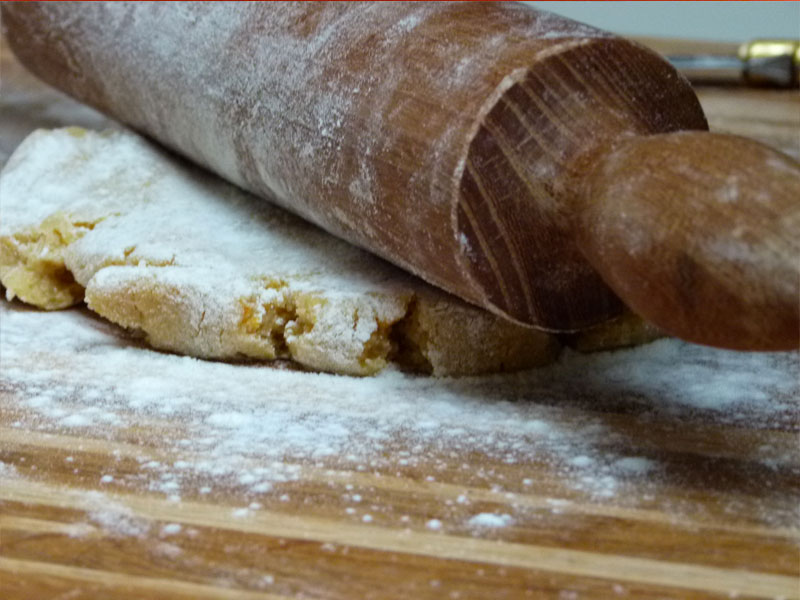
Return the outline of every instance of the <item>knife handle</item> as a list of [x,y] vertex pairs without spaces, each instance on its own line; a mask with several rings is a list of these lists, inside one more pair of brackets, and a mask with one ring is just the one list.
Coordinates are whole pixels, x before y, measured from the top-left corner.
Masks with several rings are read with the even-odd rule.
[[738,45],[734,43],[662,38],[638,37],[633,39],[665,56],[682,74],[695,84],[707,85],[720,84],[724,85],[737,84],[760,87],[796,88],[800,83],[800,39],[757,39]]
[[573,226],[578,246],[603,279],[633,310],[672,335],[703,344],[742,350],[782,350],[798,348],[800,336],[800,163],[755,141],[736,136],[687,131],[649,136],[629,136],[618,139],[576,160],[574,171],[581,177]]

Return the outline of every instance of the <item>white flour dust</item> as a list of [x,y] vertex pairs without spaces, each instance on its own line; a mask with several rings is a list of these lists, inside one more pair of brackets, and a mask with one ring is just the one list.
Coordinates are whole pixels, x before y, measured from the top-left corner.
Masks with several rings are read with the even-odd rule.
[[[3,302],[0,317],[1,383],[7,410],[14,410],[16,427],[53,432],[73,432],[97,438],[130,439],[130,430],[161,427],[159,443],[173,447],[177,459],[155,461],[145,450],[149,442],[144,437],[136,482],[102,472],[100,483],[141,485],[176,500],[186,493],[203,495],[220,486],[240,489],[247,494],[269,493],[275,484],[301,478],[302,464],[323,464],[330,459],[344,460],[363,472],[391,463],[407,469],[424,463],[433,452],[454,456],[476,451],[508,465],[538,457],[553,463],[573,488],[599,498],[615,496],[626,479],[658,476],[662,466],[651,457],[628,454],[622,433],[611,428],[603,412],[624,410],[638,415],[643,427],[667,418],[677,426],[686,421],[789,428],[796,427],[797,369],[795,354],[745,354],[712,350],[667,339],[632,350],[584,356],[569,353],[553,367],[511,375],[479,378],[435,379],[391,371],[369,380],[253,365],[210,362],[155,352],[119,336],[115,329],[80,310],[44,313]],[[764,445],[753,458],[772,465],[787,461],[787,450]],[[349,498],[356,505],[362,498],[356,493]],[[436,481],[435,471],[426,479]]]
[[496,528],[509,526],[513,523],[513,519],[509,514],[480,513],[469,519],[468,524],[470,527],[477,528]]
[[[302,478],[306,468],[338,474],[425,469],[418,477],[433,486],[446,479],[447,468],[459,467],[474,485],[508,497],[514,505],[514,491],[537,493],[540,483],[534,476],[512,482],[490,465],[545,463],[568,495],[595,500],[634,501],[625,495],[634,482],[640,491],[669,474],[645,434],[638,438],[614,425],[616,413],[631,415],[642,428],[669,423],[678,439],[686,428],[726,426],[734,428],[797,430],[797,358],[795,353],[749,354],[713,350],[666,339],[636,349],[585,356],[569,352],[553,367],[508,375],[477,378],[437,379],[390,370],[368,380],[258,365],[211,362],[156,352],[142,347],[84,309],[42,313],[4,301],[0,306],[1,409],[11,417],[4,420],[21,431],[63,434],[81,439],[124,440],[136,465],[134,473],[114,472],[113,463],[90,481],[102,489],[148,490],[174,502],[226,490],[242,499],[232,518],[246,518],[261,507],[259,500],[271,494],[280,502],[293,500],[284,485]],[[472,511],[465,521],[469,530],[504,527],[520,515],[495,514],[475,504],[467,492],[449,503]],[[798,470],[797,448],[772,444],[756,446],[752,458],[766,472],[773,468]],[[113,519],[115,530],[134,533],[142,524],[98,501],[87,506],[95,523]],[[346,513],[367,524],[377,517],[382,506],[366,503],[348,482],[345,495]],[[551,513],[559,513],[570,501],[552,497]],[[460,458],[475,453],[488,458],[476,466]],[[437,518],[426,522],[427,528],[436,532],[444,522]],[[2,465],[1,476],[14,475],[14,466]],[[176,528],[166,525],[161,535],[172,535]],[[64,460],[73,465],[75,449]],[[780,521],[796,517],[773,514]]]

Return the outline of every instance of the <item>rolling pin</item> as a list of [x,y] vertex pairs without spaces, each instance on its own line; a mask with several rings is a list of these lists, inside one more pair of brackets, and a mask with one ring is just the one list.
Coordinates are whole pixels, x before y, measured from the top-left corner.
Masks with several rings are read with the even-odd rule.
[[41,79],[154,139],[234,183],[285,208],[456,295],[520,323],[552,331],[575,331],[605,321],[629,307],[670,334],[699,343],[735,349],[766,350],[797,348],[800,329],[800,167],[796,161],[759,143],[738,137],[708,133],[706,119],[688,82],[656,54],[634,43],[572,21],[514,3],[107,3],[2,3],[3,24],[9,44],[22,63]]

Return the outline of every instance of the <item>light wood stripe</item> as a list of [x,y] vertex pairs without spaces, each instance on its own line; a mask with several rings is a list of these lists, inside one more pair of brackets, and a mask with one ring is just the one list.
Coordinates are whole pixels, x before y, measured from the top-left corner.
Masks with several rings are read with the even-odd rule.
[[[488,489],[438,482],[419,482],[384,475],[378,478],[360,473],[345,471],[331,474],[319,472],[319,478],[340,478],[342,482],[391,491],[402,491],[428,495],[432,497],[454,500],[465,494],[471,502],[484,502],[505,505],[512,503],[516,506],[534,509],[553,509],[552,498],[513,491],[513,499],[509,500],[508,492],[498,492]],[[800,541],[800,529],[763,527],[755,525],[738,525],[710,520],[703,521],[687,516],[672,514],[653,509],[625,508],[617,506],[568,501],[557,506],[560,512],[580,516],[593,516],[634,521],[640,521],[682,527],[689,529],[711,529],[749,536],[759,536],[785,538]]]
[[0,534],[4,531],[17,531],[38,534],[55,534],[69,536],[74,536],[78,535],[83,538],[88,536],[95,537],[103,537],[105,532],[91,525],[84,523],[77,524],[46,520],[34,518],[4,515],[0,514]]
[[555,163],[560,164],[563,160],[563,155],[559,152],[559,148],[552,146],[542,139],[537,130],[532,124],[526,115],[508,95],[505,95],[500,98],[500,102],[513,112],[517,121],[525,131],[530,140],[533,140],[542,152],[550,157]]
[[[526,306],[529,314],[536,314],[530,289],[530,283],[523,268],[519,258],[519,250],[514,242],[511,238],[506,227],[498,215],[492,194],[487,190],[481,178],[474,168],[469,158],[466,163],[466,167],[481,195],[485,200],[485,204],[489,211],[493,222],[500,233],[511,260],[525,298]],[[505,158],[511,162],[511,158],[504,154]]]
[[[600,72],[604,76],[594,78],[592,82],[587,82],[585,77],[575,69],[563,55],[559,55],[554,58],[565,67],[573,76],[580,85],[586,89],[590,90],[595,87],[603,89],[607,94],[608,99],[616,103],[614,104],[608,104],[604,102],[600,102],[600,96],[595,94],[595,98],[597,102],[597,106],[604,105],[609,109],[605,114],[614,114],[618,112],[617,106],[624,106],[628,108],[626,115],[635,117],[640,120],[641,118],[641,113],[635,103],[630,101],[628,97],[622,94],[613,86],[609,82],[615,80],[618,73],[612,73],[604,69],[602,60],[593,61],[592,67]],[[598,111],[598,114],[603,114]]]
[[[578,143],[580,139],[572,130],[569,121],[560,117],[562,113],[569,113],[568,107],[564,106],[565,100],[559,98],[557,102],[554,102],[553,106],[559,106],[561,110],[556,110],[541,99],[536,92],[528,87],[525,80],[521,80],[518,85],[519,87],[531,101],[540,112],[551,122],[558,127],[559,131],[564,137],[568,138],[574,143]],[[532,75],[541,81],[540,77],[533,73],[529,73],[528,78]]]
[[[384,474],[378,477],[368,473],[321,468],[299,464],[301,479],[321,481],[339,481],[346,484],[388,492],[397,492],[453,500],[465,494],[471,502],[495,503],[505,505],[509,503],[508,492],[435,481],[421,481]],[[92,438],[81,438],[0,427],[0,441],[7,447],[29,446],[73,452],[90,453],[105,456],[110,454],[124,458],[166,461],[199,459],[199,456],[181,451],[177,456],[155,448]],[[562,513],[594,516],[671,525],[676,525],[676,515],[657,510],[568,501],[557,506]],[[680,516],[679,526],[691,529],[711,529],[748,536],[752,535],[800,540],[800,529],[787,527],[769,527],[734,524],[711,520],[699,520],[690,516]],[[523,492],[513,492],[513,504],[521,507],[548,510],[553,508],[551,496],[540,496]],[[260,463],[257,459],[243,460],[243,464],[255,467]]]
[[478,242],[484,255],[489,262],[493,273],[500,287],[502,295],[507,306],[511,306],[512,302],[507,287],[506,283],[495,257],[481,230],[477,219],[468,203],[464,201],[462,195],[462,200],[458,206],[462,209],[478,239]]
[[0,441],[5,447],[14,446],[30,446],[49,449],[61,450],[67,453],[90,453],[106,456],[110,454],[120,457],[149,460],[174,458],[170,453],[158,448],[123,442],[89,437],[79,437],[50,433],[46,433],[6,427],[0,427]]
[[289,600],[288,596],[231,588],[216,587],[171,579],[145,577],[138,575],[133,575],[41,562],[13,559],[0,557],[0,572],[5,572],[18,577],[55,577],[73,581],[98,585],[113,589],[118,588],[145,592],[167,593],[171,596],[216,600]]
[[[126,506],[139,517],[274,537],[331,543],[380,551],[427,556],[602,579],[699,591],[725,593],[735,590],[741,594],[765,598],[783,597],[800,600],[796,578],[785,576],[661,561],[657,560],[515,543],[511,543],[433,533],[359,525],[315,517],[303,517],[263,510],[258,511],[245,518],[235,518],[230,514],[234,507],[185,501],[180,503],[173,503],[155,498],[120,494],[106,494],[110,499]],[[10,501],[80,510],[81,491],[21,480],[0,479],[0,499]]]
[[[572,133],[575,140],[581,139],[580,132],[575,130],[573,123],[581,123],[585,122],[586,116],[585,111],[582,113],[573,109],[574,87],[570,85],[552,69],[547,74],[547,80],[535,70],[529,72],[528,77],[534,79],[546,89],[552,89],[551,81],[557,82],[561,86],[562,91],[554,94],[560,99],[554,106],[558,106],[560,110],[564,114],[566,118],[573,122],[567,127]],[[539,98],[536,91],[528,87],[528,83],[524,80],[520,82],[520,86],[528,95],[532,99]],[[544,110],[542,114],[547,114]]]
[[546,190],[544,186],[540,184],[538,179],[532,179],[525,175],[525,168],[518,161],[516,157],[516,152],[509,145],[504,138],[488,120],[483,124],[493,137],[514,172],[527,189],[531,197],[534,198],[537,206],[546,206],[546,204],[553,204],[555,201]]
[[[562,92],[554,95],[562,97],[558,103],[564,113],[576,123],[580,123],[584,128],[588,126],[601,128],[597,123],[598,114],[602,114],[607,119],[611,115],[618,115],[620,105],[630,105],[626,98],[620,99],[619,94],[607,85],[606,81],[601,81],[598,86],[605,88],[609,99],[616,102],[616,104],[602,101],[599,96],[594,98],[596,108],[588,112],[584,102],[579,97],[577,106],[573,108],[572,104],[569,100],[575,98],[577,93],[576,84],[566,81],[552,68],[547,75],[548,81],[556,81],[562,87]],[[568,71],[575,79],[579,85],[587,89],[591,89],[592,85],[587,85],[585,78],[567,63],[562,56],[554,57],[561,63],[566,65]],[[536,92],[528,87],[523,80],[519,85],[528,95],[532,100],[537,97]],[[546,87],[551,85],[533,70],[530,74]],[[574,132],[577,131],[571,126],[567,128]],[[606,107],[604,111],[599,110],[600,106]]]

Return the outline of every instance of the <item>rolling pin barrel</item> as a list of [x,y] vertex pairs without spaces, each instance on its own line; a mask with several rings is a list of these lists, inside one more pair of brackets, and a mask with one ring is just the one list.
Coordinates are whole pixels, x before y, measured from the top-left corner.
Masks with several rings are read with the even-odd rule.
[[[655,166],[660,147],[671,149],[669,132],[707,129],[704,115],[688,83],[653,52],[609,34],[514,3],[142,3],[7,3],[2,6],[4,28],[13,51],[34,74],[239,185],[469,301],[519,322],[554,331],[574,331],[620,314],[625,301],[666,330],[701,343],[763,349],[797,346],[797,309],[785,301],[797,254],[797,221],[785,216],[800,180],[797,164],[755,144],[710,144],[691,161],[661,171]],[[776,189],[780,200],[768,202],[770,215],[753,228],[729,213],[718,223],[704,216],[679,236],[666,237],[641,220],[632,233],[623,218],[629,202],[639,210],[654,197],[649,186],[667,185],[671,208],[686,201],[686,211],[703,210],[709,200],[688,183],[698,179],[683,172],[704,172],[706,152],[723,153],[710,161],[717,176],[711,199],[750,157],[760,158],[758,185],[742,184],[729,208],[734,212]],[[652,259],[676,265],[674,243],[696,245],[691,285],[645,265]],[[728,223],[744,224],[750,250],[762,258],[748,262],[723,251],[734,237],[722,239]],[[706,280],[730,276],[737,269],[761,269],[762,275],[733,277],[734,285],[713,286]],[[729,319],[706,320],[710,311],[734,311],[746,327],[734,327]],[[630,257],[636,243],[662,243],[662,250]],[[748,301],[736,303],[714,293],[739,287]],[[729,152],[742,155],[725,170]],[[659,215],[652,226],[673,226]],[[718,243],[698,243],[711,232]],[[649,157],[642,167],[636,158],[642,151]],[[653,304],[641,299],[661,294]],[[783,174],[771,185],[772,171]]]

